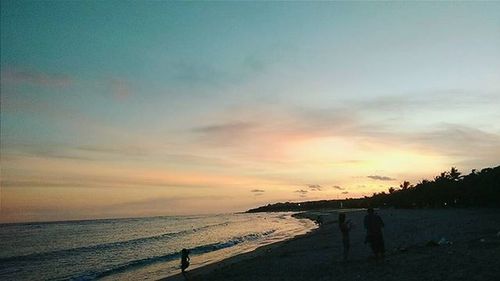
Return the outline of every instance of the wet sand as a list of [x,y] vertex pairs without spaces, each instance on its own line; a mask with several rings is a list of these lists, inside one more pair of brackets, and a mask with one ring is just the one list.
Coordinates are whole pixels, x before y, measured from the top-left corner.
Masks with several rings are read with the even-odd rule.
[[[363,225],[364,212],[351,212],[346,215],[354,224],[351,234],[351,252],[348,262],[342,261],[342,242],[336,221],[337,212],[309,212],[304,215],[314,218],[321,215],[325,223],[319,228],[308,234],[289,240],[262,247],[252,252],[233,257],[217,263],[188,271],[188,280],[357,280],[500,280],[500,209],[457,209],[435,210],[401,210],[387,209],[377,211],[385,222],[384,236],[386,245],[386,258],[382,261],[377,261],[372,258],[369,246],[364,244],[365,232]],[[185,280],[180,274],[162,280]]]

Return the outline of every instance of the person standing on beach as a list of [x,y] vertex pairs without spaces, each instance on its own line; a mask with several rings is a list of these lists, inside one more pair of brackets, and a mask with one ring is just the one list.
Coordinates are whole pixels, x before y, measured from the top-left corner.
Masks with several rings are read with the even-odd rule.
[[188,250],[184,248],[181,252],[181,270],[183,275],[185,275],[185,271],[189,265],[190,263],[189,252],[190,254],[189,250]]
[[384,224],[380,216],[375,213],[373,208],[369,208],[367,211],[367,214],[364,219],[364,225],[367,231],[367,235],[366,238],[365,243],[369,243],[371,247],[376,259],[382,258],[384,257],[385,249],[384,241],[382,231]]
[[350,220],[346,220],[346,214],[344,213],[339,213],[338,221],[339,229],[342,235],[343,249],[343,258],[345,262],[348,258],[348,255],[350,246],[349,231],[351,230],[352,226]]

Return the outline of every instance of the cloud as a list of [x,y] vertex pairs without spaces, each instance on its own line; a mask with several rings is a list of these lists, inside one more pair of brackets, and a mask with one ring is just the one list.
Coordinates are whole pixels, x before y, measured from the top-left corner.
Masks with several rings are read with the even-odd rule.
[[95,159],[87,155],[83,155],[77,151],[62,143],[48,142],[50,143],[38,143],[37,145],[22,143],[7,142],[3,151],[4,155],[5,156],[13,158],[26,157],[24,156],[33,157],[51,159],[61,159],[84,160],[93,160]]
[[415,141],[449,151],[454,151],[459,152],[464,149],[471,150],[480,150],[484,148],[491,149],[496,149],[500,148],[500,134],[485,131],[477,128],[473,128],[469,126],[458,124],[443,123],[431,130],[417,135],[411,135],[410,138]]
[[494,131],[490,132],[481,129],[459,124],[442,123],[431,130],[424,132],[404,136],[406,142],[412,143],[422,149],[429,149],[440,152],[440,154],[449,155],[457,159],[461,159],[459,164],[465,168],[470,169],[483,166],[495,165],[500,157],[500,134]]
[[[67,186],[74,187],[94,187],[90,186],[86,182],[68,181],[62,180],[64,181],[37,180],[8,180],[2,179],[0,184],[4,187],[16,188],[31,187],[38,187],[42,188],[47,187],[69,187]],[[100,184],[99,187],[103,187]]]
[[150,152],[145,149],[139,146],[129,145],[122,146],[122,145],[107,146],[103,145],[82,145],[75,148],[77,150],[82,151],[88,153],[111,154],[115,154],[125,156],[145,156]]
[[390,177],[377,175],[371,175],[369,176],[366,177],[374,180],[389,181],[395,180],[395,179]]
[[262,189],[253,189],[249,192],[256,193],[263,193],[266,191]]
[[[176,189],[183,188],[187,189],[228,188],[240,184],[247,179],[238,175],[229,175],[222,173],[197,172],[192,170],[160,168],[149,166],[145,167],[137,161],[122,161],[118,159],[111,161],[82,161],[78,158],[55,156],[51,153],[49,158],[31,154],[26,154],[11,152],[2,156],[2,172],[5,172],[0,182],[1,187],[73,187],[96,188],[172,188]],[[128,163],[119,166],[112,163]]]
[[[414,115],[419,114],[425,111],[433,111],[437,110],[441,112],[444,110],[454,110],[459,109],[463,111],[464,107],[473,108],[493,104],[499,104],[498,96],[500,95],[499,91],[484,92],[472,91],[461,89],[445,89],[441,90],[434,90],[422,92],[417,92],[413,93],[385,95],[365,100],[346,100],[345,104],[353,110],[358,111],[391,112],[400,116],[410,112]],[[446,108],[442,107],[446,104]]]
[[117,145],[113,146],[97,145],[83,145],[73,146],[68,144],[51,142],[46,143],[30,144],[12,143],[8,143],[7,147],[5,150],[6,154],[17,155],[32,156],[40,158],[53,159],[69,159],[91,161],[99,161],[119,158],[120,159],[133,159],[144,158],[149,152],[141,147],[132,145]]
[[7,85],[17,85],[28,84],[40,86],[51,87],[67,87],[71,85],[73,81],[69,76],[65,75],[51,73],[47,73],[33,70],[24,70],[13,68],[8,68],[1,71],[1,83]]
[[83,176],[73,175],[71,176],[60,177],[56,179],[44,179],[48,176],[42,177],[36,176],[29,179],[24,178],[20,179],[15,178],[11,179],[4,179],[0,180],[1,186],[8,187],[74,187],[97,188],[110,188],[115,187],[119,188],[130,187],[167,187],[200,188],[205,188],[205,186],[201,186],[195,183],[183,182],[176,182],[172,180],[152,180],[139,178],[121,179],[117,177],[112,177],[94,176],[90,178]]
[[272,136],[265,131],[262,124],[254,121],[235,121],[233,122],[228,122],[203,126],[191,129],[191,132],[195,133],[198,138],[197,143],[202,143],[219,148],[235,148],[240,151],[252,151],[247,154],[258,153],[259,149],[254,149],[255,147],[259,147],[264,144],[260,139]]
[[348,194],[350,192],[346,191],[343,191],[342,194]]
[[270,65],[277,63],[278,54],[270,56],[267,49],[265,57],[256,53],[245,56],[241,61],[237,62],[238,68],[227,68],[220,64],[216,64],[185,59],[179,59],[168,64],[167,76],[174,81],[184,86],[193,86],[212,87],[216,86],[221,87],[245,82],[254,77],[266,71]]
[[240,135],[247,132],[252,129],[254,129],[257,125],[251,122],[234,122],[230,123],[220,124],[204,126],[193,129],[193,131],[201,133],[217,135],[221,135],[234,134]]
[[313,191],[321,191],[322,187],[320,185],[316,184],[310,184],[312,185],[308,185],[308,188]]
[[302,189],[298,189],[300,190],[295,190],[294,193],[298,193],[300,197],[306,197],[308,192],[309,191]]
[[[167,197],[153,198],[119,203],[107,205],[105,209],[135,209],[158,210],[165,211],[165,206],[169,206],[168,210],[169,209],[182,209],[186,207],[186,205],[194,205],[209,201],[225,201],[230,198],[229,196],[213,195],[199,196],[187,196]],[[173,208],[174,205],[177,208]]]
[[[354,137],[361,144],[373,145],[375,143],[402,149],[415,149],[419,151],[426,150],[446,155],[453,154],[470,158],[475,154],[471,151],[460,151],[459,147],[464,141],[459,137],[464,136],[480,146],[493,146],[493,151],[497,153],[499,135],[492,129],[481,130],[471,124],[467,125],[443,125],[426,117],[429,111],[435,112],[439,109],[434,106],[452,103],[454,108],[471,104],[472,109],[465,113],[469,114],[484,105],[490,106],[499,103],[491,98],[499,94],[490,93],[466,96],[465,91],[442,91],[437,97],[425,95],[421,98],[417,95],[389,95],[361,101],[351,100],[325,107],[308,107],[294,106],[284,103],[275,103],[272,107],[261,103],[249,105],[234,106],[224,111],[223,115],[209,116],[211,120],[221,120],[211,125],[195,129],[202,139],[211,140],[212,144],[222,147],[230,146],[244,152],[248,155],[273,157],[277,159],[282,156],[288,142],[327,137],[346,139]],[[411,130],[403,129],[414,123],[419,123],[426,122],[425,128],[416,127]],[[363,159],[355,159],[352,164],[362,163]],[[453,120],[457,114],[450,114],[447,120]],[[457,97],[466,98],[468,102],[458,101]],[[227,123],[222,120],[239,120]],[[483,114],[495,114],[487,110]],[[474,130],[479,131],[475,139]],[[453,142],[459,145],[449,145]],[[408,108],[412,110],[410,115]]]
[[[318,110],[298,108],[289,108],[285,105],[272,107],[258,104],[250,106],[236,106],[226,110],[222,115],[206,116],[207,120],[219,119],[221,121],[199,127],[195,127],[190,130],[197,139],[197,144],[205,144],[219,149],[232,150],[236,156],[242,156],[247,158],[279,161],[286,160],[288,147],[291,143],[295,143],[310,139],[333,136],[338,137],[351,136],[361,128],[360,121],[353,113],[340,112],[339,110]],[[237,120],[230,122],[223,120]]]
[[339,190],[343,190],[345,189],[337,185],[333,185],[335,186],[332,186],[332,188]]
[[300,193],[298,194],[304,195],[308,193],[308,191],[307,190],[299,189],[301,190],[296,190],[293,192],[298,193]]

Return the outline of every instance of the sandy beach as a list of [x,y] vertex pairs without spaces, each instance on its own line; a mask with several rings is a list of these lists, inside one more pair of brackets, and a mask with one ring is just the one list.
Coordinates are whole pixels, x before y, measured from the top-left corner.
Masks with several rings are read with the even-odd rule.
[[[336,221],[338,213],[333,211],[308,212],[303,215],[313,218],[322,217],[323,223],[321,227],[307,234],[285,241],[262,247],[252,252],[233,257],[217,263],[188,271],[188,280],[500,280],[500,209],[474,209],[412,210],[385,209],[376,211],[385,222],[384,235],[386,246],[386,258],[382,261],[377,261],[371,258],[370,248],[364,244],[365,232],[363,225],[364,211],[348,212],[347,217],[355,224],[350,234],[351,250],[348,262],[342,261],[342,246],[340,234]],[[186,280],[179,274],[161,280]]]

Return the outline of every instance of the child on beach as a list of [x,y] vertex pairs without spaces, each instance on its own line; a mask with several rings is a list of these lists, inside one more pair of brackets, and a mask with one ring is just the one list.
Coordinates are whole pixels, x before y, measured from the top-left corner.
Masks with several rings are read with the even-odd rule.
[[190,260],[189,255],[190,251],[184,248],[181,252],[181,267],[182,273],[184,276],[186,270],[190,263],[189,262]]
[[346,220],[346,214],[344,213],[340,213],[338,219],[338,224],[342,235],[343,249],[343,257],[345,262],[347,260],[350,246],[349,233],[352,227],[350,220]]

